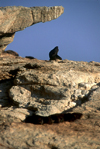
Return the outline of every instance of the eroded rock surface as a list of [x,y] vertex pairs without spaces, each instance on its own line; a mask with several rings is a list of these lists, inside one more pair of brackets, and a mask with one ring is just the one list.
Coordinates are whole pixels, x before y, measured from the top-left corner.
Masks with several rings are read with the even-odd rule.
[[[82,62],[75,62],[76,66],[76,68],[69,68],[69,66],[72,62],[74,65],[74,62],[63,60],[65,61],[51,62],[35,63],[27,64],[23,66],[22,70],[18,71],[16,78],[14,80],[14,85],[9,91],[9,95],[12,100],[17,103],[18,103],[19,107],[30,109],[34,108],[33,109],[36,114],[42,116],[49,116],[49,115],[61,113],[69,109],[75,107],[73,106],[81,105],[87,97],[92,89],[92,87],[99,87],[98,84],[100,80],[100,76],[99,69],[95,73],[91,72],[91,64],[87,63]],[[88,66],[87,70],[83,71],[84,66],[85,67],[86,63]],[[80,68],[78,68],[78,64],[79,66]]]
[[[88,149],[94,148],[99,149],[100,145],[100,63],[96,62],[82,62],[66,60],[50,61],[46,61],[34,59],[24,58],[12,55],[8,53],[3,53],[0,58],[0,103],[1,107],[0,110],[0,147],[4,149],[5,148],[19,148],[23,149],[38,148],[42,149],[43,148],[49,149],[50,148],[63,149],[72,148],[84,148]],[[27,124],[32,123],[34,124]]]
[[50,21],[57,18],[64,12],[64,8],[62,6],[46,7],[29,7],[31,8],[19,6],[18,7],[14,6],[8,6],[6,7],[0,7],[0,54],[4,51],[8,44],[9,44],[13,41],[15,33],[16,32],[24,29],[29,26],[36,24],[36,23]]
[[46,61],[34,59],[36,58],[29,56],[25,58],[20,57],[16,52],[10,50],[5,52],[3,52],[7,45],[13,41],[14,35],[16,31],[22,30],[29,26],[39,22],[44,22],[49,21],[58,17],[62,14],[64,9],[62,6],[46,7],[33,7],[29,8],[25,7],[12,7],[0,7],[0,74],[0,149],[32,149],[30,148],[38,149],[74,149],[72,148],[83,149],[100,149],[100,63],[96,62],[82,62],[66,60]]

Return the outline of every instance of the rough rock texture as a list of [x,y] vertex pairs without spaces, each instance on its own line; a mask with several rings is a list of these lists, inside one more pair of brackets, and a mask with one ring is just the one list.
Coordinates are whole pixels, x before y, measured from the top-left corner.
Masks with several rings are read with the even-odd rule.
[[0,7],[0,53],[1,51],[0,60],[0,149],[43,149],[100,149],[100,63],[91,61],[92,62],[83,62],[64,60],[48,61],[38,60],[30,56],[26,56],[26,58],[19,57],[18,53],[10,50],[2,52],[8,44],[13,41],[14,35],[16,31],[22,30],[27,27],[36,23],[41,22],[49,21],[58,17],[63,13],[63,6],[47,7],[33,7],[29,8],[23,7],[17,7]]
[[16,32],[24,29],[29,26],[36,24],[36,23],[50,21],[57,18],[63,13],[64,9],[62,6],[46,7],[29,7],[31,8],[19,6],[18,7],[14,6],[9,6],[7,7],[0,7],[0,54],[4,51],[8,44],[9,44],[13,41],[15,33]]
[[96,62],[82,62],[66,60],[52,61],[45,61],[34,59],[24,58],[13,55],[9,53],[3,53],[0,58],[0,117],[0,149],[8,149],[12,148],[19,149],[17,148],[24,149],[38,148],[41,149],[71,149],[75,148],[79,149],[81,148],[92,149],[100,149],[100,63]]
[[15,56],[19,56],[20,55],[16,52],[12,50],[7,50],[2,52],[3,53],[7,53]]
[[[88,96],[90,90],[92,86],[97,85],[97,84],[100,80],[100,73],[93,73],[85,71],[81,70],[80,66],[80,71],[76,69],[76,70],[72,68],[68,70],[68,65],[67,61],[62,61],[60,62],[53,62],[55,63],[48,62],[44,62],[40,64],[40,65],[33,62],[32,64],[26,64],[23,69],[19,71],[14,81],[14,86],[10,89],[9,94],[10,97],[13,101],[18,103],[19,107],[27,107],[27,109],[33,108],[37,115],[44,116],[48,116],[54,114],[62,113],[62,112],[71,108],[77,104],[81,104],[82,103],[81,98]],[[80,62],[76,62],[76,68],[79,63]]]

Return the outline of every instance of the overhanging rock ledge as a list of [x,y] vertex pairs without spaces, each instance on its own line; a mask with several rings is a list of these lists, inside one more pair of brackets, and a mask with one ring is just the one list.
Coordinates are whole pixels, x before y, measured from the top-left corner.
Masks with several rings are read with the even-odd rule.
[[28,27],[37,23],[42,22],[50,21],[57,18],[64,12],[64,8],[61,6],[45,7],[33,7],[13,6],[8,6],[6,7],[0,7],[0,54],[4,51],[8,44],[9,44],[13,41],[15,33],[15,32],[20,31]]

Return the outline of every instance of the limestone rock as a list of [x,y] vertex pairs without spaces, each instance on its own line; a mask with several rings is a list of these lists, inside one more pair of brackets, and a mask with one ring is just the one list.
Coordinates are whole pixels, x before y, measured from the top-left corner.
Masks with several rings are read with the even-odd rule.
[[95,89],[90,90],[90,92],[87,97],[87,101],[85,101],[80,105],[78,106],[73,109],[71,109],[71,112],[78,112],[79,114],[80,110],[84,115],[85,118],[89,116],[89,117],[93,117],[93,116],[95,113],[100,114],[100,85]]
[[[100,63],[91,61],[92,62],[81,62],[71,61],[66,59],[57,61],[46,61],[34,59],[30,57],[24,58],[20,57],[14,52],[3,52],[0,56],[0,149],[6,149],[10,148],[19,149],[32,149],[30,148],[38,149],[36,148],[43,149],[71,149],[75,148],[88,149],[94,148],[99,149],[100,147]],[[13,41],[14,33],[36,23],[41,22],[49,21],[58,17],[63,13],[63,7],[59,6],[51,7],[34,7],[30,8],[24,7],[17,7],[0,7],[0,51],[3,51],[8,44]]]
[[[25,65],[23,70],[19,71],[14,81],[14,85],[9,91],[9,95],[11,99],[21,107],[25,108],[30,109],[35,112],[36,115],[43,116],[43,117],[61,113],[82,104],[87,98],[90,92],[92,87],[97,84],[100,80],[100,76],[99,69],[97,73],[94,73],[83,71],[83,69],[79,71],[75,68],[76,69],[69,69],[68,71],[68,63],[71,63],[69,62],[71,61],[63,63],[57,62],[51,63],[53,62],[45,62],[40,64],[38,63],[32,63],[30,66],[29,64]],[[78,61],[76,65],[80,65]],[[89,65],[88,69],[91,68]]]
[[9,122],[10,120],[11,119],[15,119],[13,120],[12,121],[12,122],[15,121],[16,118],[16,122],[24,121],[26,118],[26,116],[30,115],[30,117],[33,113],[33,112],[24,108],[19,108],[11,106],[12,107],[6,108],[2,108],[0,111],[0,116],[1,116],[7,119],[9,116]]
[[100,87],[96,88],[98,89],[93,90],[90,94],[88,98],[90,100],[86,103],[86,107],[88,105],[91,109],[100,111]]
[[19,56],[20,55],[16,52],[12,50],[7,50],[2,52],[5,53],[11,54],[15,56]]
[[[3,149],[12,148],[29,149],[33,148],[48,149],[56,148],[61,149],[72,148],[80,148],[84,149],[99,148],[100,144],[100,63],[94,62],[79,62],[66,60],[56,61],[43,61],[41,60],[24,58],[5,53],[2,53],[0,60],[0,118],[0,149],[5,148]],[[52,118],[53,123],[50,123],[50,118]],[[38,119],[39,124],[34,123]],[[58,121],[56,118],[58,115]],[[34,124],[28,124],[29,122]],[[42,119],[44,121],[42,124]]]
[[62,6],[46,7],[29,7],[31,8],[19,6],[18,7],[14,6],[8,6],[6,7],[0,7],[0,54],[7,46],[9,44],[13,41],[15,33],[16,32],[24,29],[29,26],[36,24],[36,23],[50,21],[57,18],[63,13],[64,9]]
[[[43,92],[44,91],[39,88],[42,88],[38,86],[13,86],[10,90],[9,97],[10,95],[10,99],[11,97],[15,103],[16,102],[19,106],[20,107],[26,108],[36,112],[35,113],[36,115],[45,116],[45,117],[48,116],[55,114],[61,113],[66,110],[70,109],[71,107],[75,106],[75,103],[71,102],[69,101],[71,100],[67,99],[69,97],[64,98],[64,99],[62,98],[61,100],[53,99],[53,95],[52,98],[52,99],[47,98],[48,95],[48,98],[50,93],[46,96],[45,94],[46,90]],[[36,94],[34,95],[33,91],[32,93],[33,88],[36,92],[36,87],[37,87],[38,91],[37,89],[38,93],[40,90],[40,93],[44,94],[45,97],[44,98],[42,97],[38,97],[41,96]],[[55,94],[56,97],[57,92],[60,91],[61,87],[60,89],[56,90],[56,92],[53,91]],[[54,89],[55,91],[55,88],[51,89],[53,90]],[[32,88],[32,90],[30,89],[28,88]],[[59,92],[58,95],[59,96],[60,96]],[[48,92],[50,92],[50,91],[49,89]],[[52,95],[52,91],[51,92]],[[62,94],[63,96],[63,93]]]

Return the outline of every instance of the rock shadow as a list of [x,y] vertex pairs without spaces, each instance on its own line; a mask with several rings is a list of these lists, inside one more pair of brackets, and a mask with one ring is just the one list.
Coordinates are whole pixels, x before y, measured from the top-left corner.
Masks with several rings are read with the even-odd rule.
[[40,125],[47,124],[59,123],[67,121],[70,122],[74,122],[76,120],[81,118],[82,117],[82,113],[68,113],[66,114],[56,114],[46,117],[38,116],[34,114],[35,115],[29,116],[27,117],[24,122],[27,123],[40,124]]

